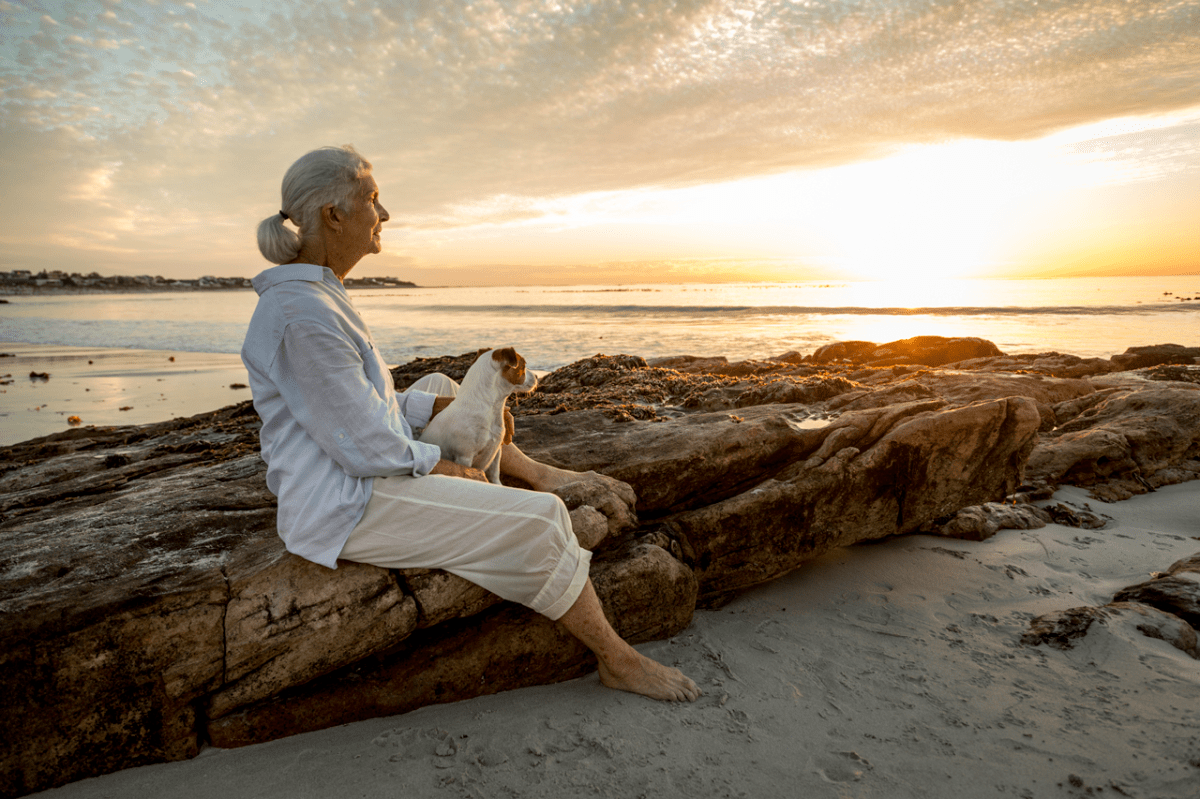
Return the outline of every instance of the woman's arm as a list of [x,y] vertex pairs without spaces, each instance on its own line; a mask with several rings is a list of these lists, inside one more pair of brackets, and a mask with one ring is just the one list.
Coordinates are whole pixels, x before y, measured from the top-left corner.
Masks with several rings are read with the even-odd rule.
[[440,460],[428,474],[433,474],[460,477],[477,480],[483,482],[488,482],[486,474],[481,470],[470,467],[462,466],[455,462],[446,460]]

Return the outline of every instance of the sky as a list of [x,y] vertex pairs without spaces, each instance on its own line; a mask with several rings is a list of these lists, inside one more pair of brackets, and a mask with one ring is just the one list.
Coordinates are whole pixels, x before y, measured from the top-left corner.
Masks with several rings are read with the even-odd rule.
[[572,2],[568,0],[328,0],[318,3],[205,0],[0,0],[0,268],[115,274],[252,276],[268,266],[254,243],[257,222],[278,210],[281,176],[296,158],[317,146],[351,143],[370,160],[388,212],[381,254],[360,261],[352,276],[391,275],[426,285],[597,284],[650,282],[1200,274],[1200,0],[646,0],[642,2]]

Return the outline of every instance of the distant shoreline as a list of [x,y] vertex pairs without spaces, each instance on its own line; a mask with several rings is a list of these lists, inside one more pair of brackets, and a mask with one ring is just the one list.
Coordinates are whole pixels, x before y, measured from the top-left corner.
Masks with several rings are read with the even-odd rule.
[[[58,295],[129,294],[210,291],[239,291],[254,290],[248,278],[235,278],[199,279],[165,282],[138,282],[133,277],[121,276],[106,278],[84,284],[74,283],[46,284],[38,285],[35,279],[25,280],[4,279],[0,274],[0,297]],[[389,277],[377,278],[348,278],[344,281],[346,288],[390,289],[401,288],[421,288],[417,284]]]
[[84,287],[16,287],[2,284],[0,288],[0,296],[9,297],[53,295],[133,294],[208,291],[236,291],[253,290],[245,287],[201,287],[189,286],[177,287],[168,285],[151,287],[142,286]]

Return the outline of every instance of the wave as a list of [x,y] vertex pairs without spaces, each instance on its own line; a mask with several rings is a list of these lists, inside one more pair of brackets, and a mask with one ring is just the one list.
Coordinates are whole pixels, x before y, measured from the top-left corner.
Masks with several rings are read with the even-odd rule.
[[1152,313],[1187,313],[1200,314],[1200,304],[1164,303],[1151,305],[1115,306],[940,306],[918,307],[810,306],[708,305],[628,305],[538,304],[534,305],[502,304],[489,305],[469,304],[454,305],[448,304],[409,306],[409,310],[451,314],[542,315],[580,316],[593,314],[603,316],[618,314],[633,316],[707,316],[932,316],[939,317],[962,316],[1122,316]]

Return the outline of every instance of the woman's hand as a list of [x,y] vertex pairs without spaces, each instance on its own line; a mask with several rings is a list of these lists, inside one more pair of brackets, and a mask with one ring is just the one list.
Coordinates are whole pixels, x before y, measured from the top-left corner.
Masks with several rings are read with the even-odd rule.
[[504,432],[502,444],[511,444],[515,429],[514,418],[506,406],[503,411]]
[[434,400],[430,418],[436,417],[436,416],[454,401],[454,397],[437,396]]
[[461,465],[452,461],[443,460],[438,460],[438,463],[431,469],[430,474],[437,474],[456,477],[461,477],[476,480],[483,482],[489,482],[484,472],[478,469]]

